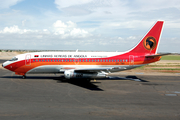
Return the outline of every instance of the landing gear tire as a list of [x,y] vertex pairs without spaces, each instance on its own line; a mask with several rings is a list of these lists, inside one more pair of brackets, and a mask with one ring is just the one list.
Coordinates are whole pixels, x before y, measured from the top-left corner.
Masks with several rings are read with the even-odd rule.
[[26,79],[26,76],[24,75],[21,77],[24,79]]

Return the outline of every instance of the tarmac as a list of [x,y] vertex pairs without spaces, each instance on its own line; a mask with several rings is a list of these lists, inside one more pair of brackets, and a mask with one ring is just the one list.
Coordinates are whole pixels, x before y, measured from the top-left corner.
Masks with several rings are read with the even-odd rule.
[[[74,119],[83,120],[90,120],[94,119],[103,120],[120,120],[118,119],[125,120],[139,120],[143,119],[150,120],[170,120],[168,119],[179,120],[180,118],[180,75],[168,74],[165,75],[161,74],[132,73],[124,72],[125,74],[122,73],[112,74],[112,76],[128,77],[133,78],[137,78],[141,80],[140,82],[136,81],[119,79],[109,80],[93,80],[90,82],[83,80],[65,80],[63,75],[59,74],[55,75],[50,74],[46,74],[28,75],[26,79],[22,79],[22,77],[16,75],[12,72],[2,68],[0,71],[0,120],[41,120],[39,119],[47,120],[51,119],[52,120],[70,120]],[[4,60],[0,60],[1,64]]]

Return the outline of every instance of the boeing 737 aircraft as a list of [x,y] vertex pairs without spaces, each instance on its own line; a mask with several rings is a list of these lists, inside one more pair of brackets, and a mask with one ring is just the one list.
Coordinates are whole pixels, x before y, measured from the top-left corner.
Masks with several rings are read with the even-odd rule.
[[145,65],[146,65],[153,62],[159,61],[162,55],[166,55],[164,54],[157,54],[158,46],[160,42],[160,38],[163,26],[164,21],[157,21],[155,24],[139,43],[133,48],[128,51],[124,52],[43,52],[27,53],[15,56],[10,60],[7,61],[2,64],[3,67],[11,71],[15,72],[15,74],[24,76],[22,77],[26,79],[26,74],[49,73],[64,73],[64,75],[66,79],[78,78],[84,78],[88,79],[95,78],[106,78],[108,74],[108,73],[122,71],[131,69]]

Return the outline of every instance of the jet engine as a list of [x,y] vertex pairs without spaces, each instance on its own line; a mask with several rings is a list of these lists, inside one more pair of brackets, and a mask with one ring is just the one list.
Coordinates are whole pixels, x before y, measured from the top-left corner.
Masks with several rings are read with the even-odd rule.
[[66,70],[64,73],[66,79],[71,79],[75,78],[73,79],[80,78],[106,78],[106,74],[99,72],[86,72],[84,73],[76,72],[73,70]]

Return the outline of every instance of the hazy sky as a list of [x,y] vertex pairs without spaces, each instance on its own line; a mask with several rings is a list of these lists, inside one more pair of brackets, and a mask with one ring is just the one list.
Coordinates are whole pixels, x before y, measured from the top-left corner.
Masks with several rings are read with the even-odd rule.
[[0,49],[25,49],[48,50],[75,50],[77,49],[82,50],[105,51],[125,51],[136,45],[139,41],[147,32],[157,20],[163,20],[165,21],[163,33],[162,34],[158,52],[180,52],[180,4],[179,0],[0,0]]

